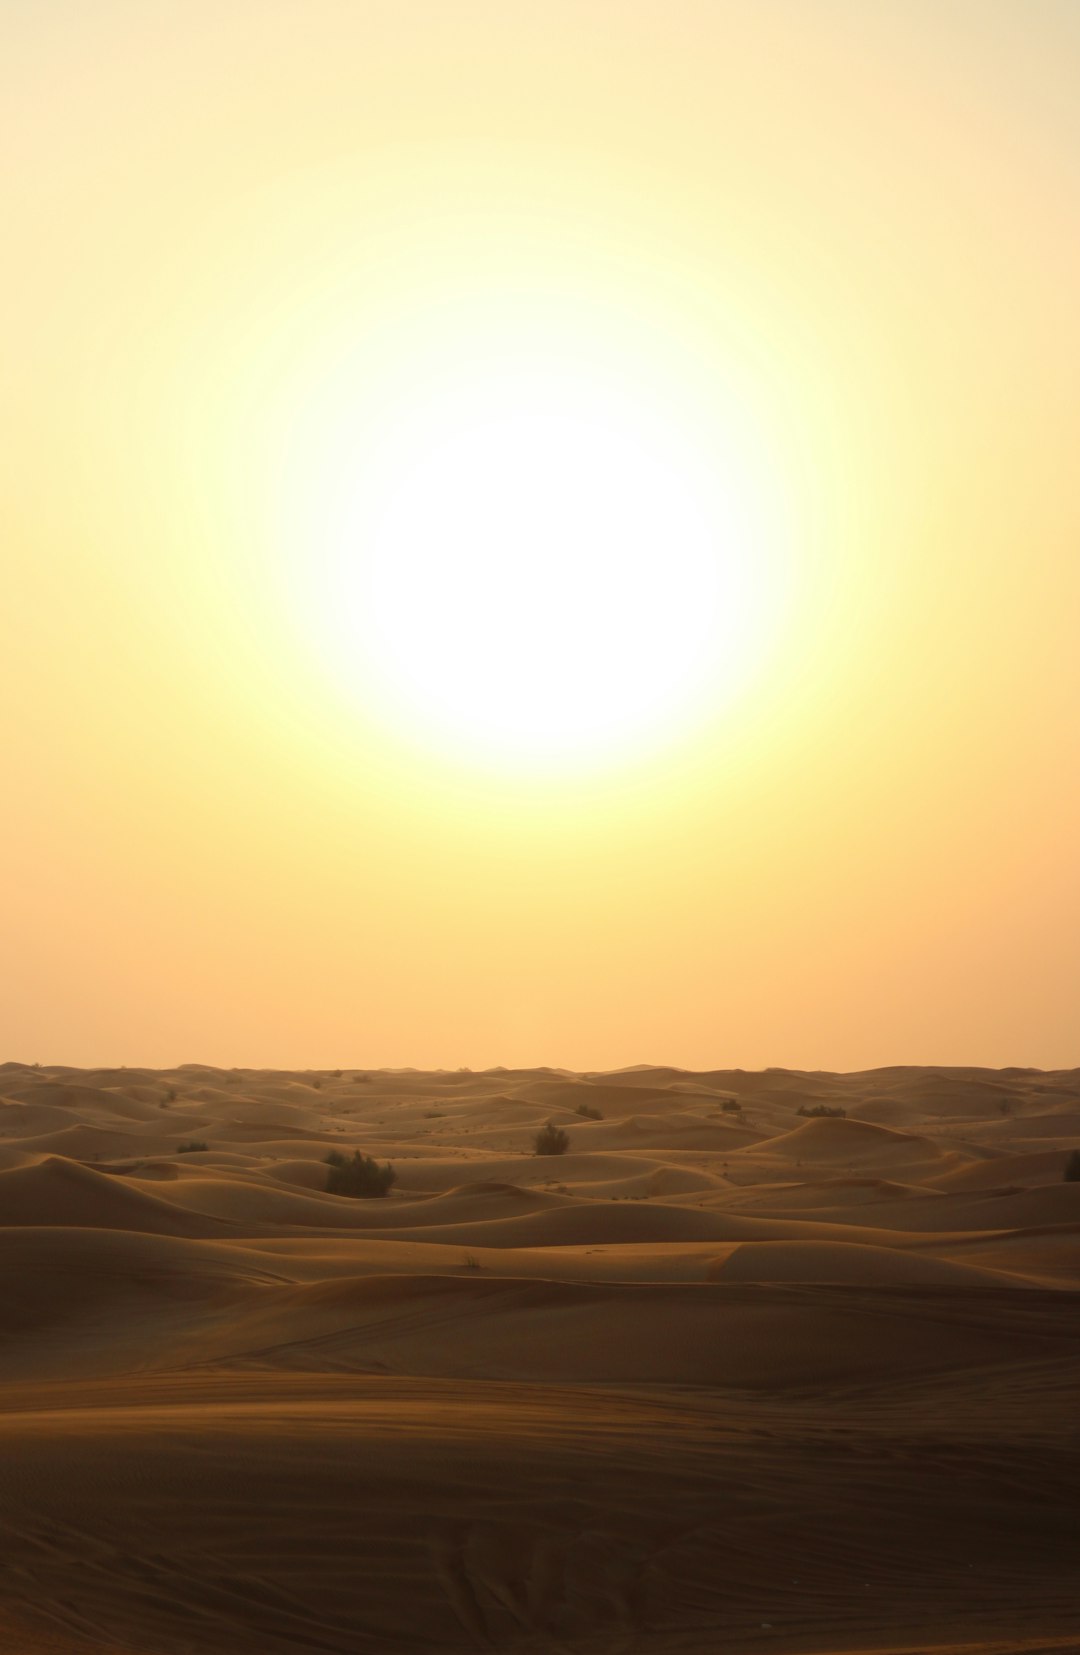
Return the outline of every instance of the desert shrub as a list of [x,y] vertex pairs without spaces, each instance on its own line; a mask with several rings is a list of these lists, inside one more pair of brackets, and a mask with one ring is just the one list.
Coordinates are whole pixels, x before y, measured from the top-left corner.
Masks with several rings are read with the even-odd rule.
[[584,1118],[595,1120],[599,1120],[604,1118],[602,1111],[598,1108],[588,1103],[583,1101],[576,1106],[575,1113]]
[[170,1103],[176,1101],[177,1097],[177,1091],[175,1087],[170,1087],[166,1093],[165,1101]]
[[479,1261],[475,1255],[471,1254],[467,1254],[463,1261],[463,1268],[470,1271],[478,1271],[481,1267]]
[[324,1163],[332,1167],[344,1167],[347,1163],[347,1156],[342,1152],[332,1148],[324,1158]]
[[208,1151],[209,1146],[206,1141],[198,1140],[193,1140],[186,1143],[180,1144],[177,1149],[177,1153],[187,1153]]
[[569,1147],[570,1141],[568,1133],[551,1122],[549,1122],[535,1134],[533,1142],[535,1155],[557,1155],[565,1153]]
[[310,1083],[314,1089],[321,1089],[322,1085],[322,1080],[317,1077],[313,1077]]
[[1080,1182],[1080,1149],[1071,1151],[1066,1161],[1064,1172],[1064,1180],[1071,1182]]
[[325,1189],[328,1193],[357,1198],[371,1198],[384,1197],[396,1180],[396,1173],[389,1164],[380,1167],[374,1159],[356,1150],[349,1160],[332,1150],[326,1158],[330,1168]]
[[724,1099],[721,1105],[722,1112],[737,1112],[741,1113],[741,1105],[736,1099]]
[[846,1118],[847,1112],[842,1106],[831,1107],[823,1104],[811,1106],[803,1105],[799,1107],[796,1113],[801,1116],[812,1118]]

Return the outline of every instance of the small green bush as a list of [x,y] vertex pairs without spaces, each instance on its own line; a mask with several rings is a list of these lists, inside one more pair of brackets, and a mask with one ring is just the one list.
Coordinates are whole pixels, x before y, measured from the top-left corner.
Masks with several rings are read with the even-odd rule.
[[570,1143],[569,1134],[551,1122],[550,1121],[535,1134],[533,1142],[535,1155],[561,1155],[568,1150]]
[[732,1112],[741,1113],[741,1104],[735,1099],[725,1099],[721,1105],[722,1112]]
[[185,1153],[202,1152],[209,1150],[209,1146],[206,1141],[198,1140],[192,1140],[192,1141],[179,1145],[176,1152],[181,1154]]
[[337,1151],[331,1151],[327,1158],[329,1170],[326,1187],[328,1193],[356,1198],[383,1198],[396,1181],[396,1173],[389,1164],[380,1167],[376,1161],[356,1150],[350,1160],[338,1155]]
[[1064,1180],[1070,1182],[1080,1182],[1080,1149],[1071,1152],[1066,1161],[1064,1171]]
[[825,1105],[817,1105],[813,1106],[801,1105],[796,1112],[798,1115],[813,1118],[846,1118],[847,1112],[843,1107],[832,1107]]
[[324,1158],[325,1164],[334,1167],[344,1167],[347,1163],[347,1158],[343,1152],[332,1148]]
[[595,1120],[599,1120],[604,1118],[603,1113],[600,1109],[588,1103],[583,1101],[576,1106],[575,1113],[584,1118]]

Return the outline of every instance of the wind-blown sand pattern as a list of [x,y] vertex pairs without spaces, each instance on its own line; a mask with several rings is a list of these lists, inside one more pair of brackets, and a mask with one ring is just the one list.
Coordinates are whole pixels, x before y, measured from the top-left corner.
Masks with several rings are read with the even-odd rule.
[[[642,1068],[598,1076],[553,1071],[288,1073],[200,1067],[85,1072],[7,1063],[0,1072],[0,1574],[0,1651],[29,1655],[294,1655],[494,1650],[669,1655],[891,1650],[986,1655],[1080,1649],[1080,1184],[1063,1181],[1066,1156],[1080,1141],[1080,1073],[899,1068],[847,1075]],[[399,1182],[384,1201],[327,1195],[327,1151],[357,1147],[396,1167]],[[533,1156],[532,1135],[549,1120],[570,1134],[565,1156]],[[847,1110],[842,1119],[797,1114],[820,1104]]]

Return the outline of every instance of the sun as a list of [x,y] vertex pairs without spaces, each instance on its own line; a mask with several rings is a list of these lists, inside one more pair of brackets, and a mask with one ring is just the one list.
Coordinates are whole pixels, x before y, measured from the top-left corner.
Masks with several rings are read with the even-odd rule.
[[381,719],[438,750],[504,768],[596,766],[665,743],[733,697],[752,673],[767,635],[773,578],[769,527],[755,467],[740,442],[694,426],[664,399],[590,367],[533,355],[420,380],[373,421],[339,407],[330,465],[321,468],[318,513],[308,514],[306,567],[320,647],[336,678]]

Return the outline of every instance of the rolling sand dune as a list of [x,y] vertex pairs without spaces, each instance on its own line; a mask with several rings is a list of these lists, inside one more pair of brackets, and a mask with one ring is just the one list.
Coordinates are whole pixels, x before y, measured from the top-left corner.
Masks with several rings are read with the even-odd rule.
[[915,1252],[881,1248],[863,1242],[855,1246],[813,1240],[794,1242],[741,1242],[709,1268],[709,1279],[718,1281],[846,1283],[871,1287],[906,1286],[988,1287],[1001,1284],[992,1271],[952,1263]]
[[770,1156],[803,1162],[858,1164],[910,1163],[941,1159],[941,1150],[927,1138],[851,1119],[811,1119],[791,1131],[770,1139],[767,1146]]
[[134,1230],[152,1234],[193,1235],[208,1234],[212,1228],[117,1176],[111,1176],[61,1157],[49,1157],[39,1162],[0,1173],[0,1226],[22,1226],[95,1227],[112,1230]]
[[42,1156],[52,1155],[94,1164],[113,1161],[122,1157],[136,1155],[148,1145],[142,1129],[85,1124],[73,1124],[65,1128],[19,1140],[22,1151]]
[[1012,1186],[1027,1187],[1061,1182],[1069,1152],[1069,1148],[1052,1148],[1017,1154],[999,1153],[987,1159],[964,1165],[936,1180],[938,1188],[951,1191],[994,1190]]
[[[962,1232],[1028,1228],[1050,1224],[1068,1225],[1080,1222],[1080,1185],[1057,1183],[1022,1189],[1010,1184],[1001,1190],[938,1194],[928,1197],[908,1195],[899,1201],[885,1199],[869,1208],[860,1205],[855,1222],[866,1225],[872,1215],[875,1226],[912,1233],[922,1230]],[[826,1191],[822,1207],[803,1208],[802,1217],[824,1223],[843,1223],[853,1221],[850,1205],[828,1206]],[[776,1214],[783,1208],[782,1194],[755,1208],[756,1212]]]
[[[1080,1649],[1075,1577],[1080,1480],[1080,1185],[1062,1181],[1080,1096],[1080,1074],[899,1069],[844,1075],[639,1068],[598,1076],[550,1070],[443,1073],[75,1070],[0,1067],[0,1655],[294,1655],[502,1650],[561,1655],[832,1655],[892,1651],[981,1655]],[[397,1183],[385,1200],[328,1194],[326,1154],[357,1147],[396,1167]],[[532,1137],[549,1120],[569,1134],[567,1154],[534,1156]]]

